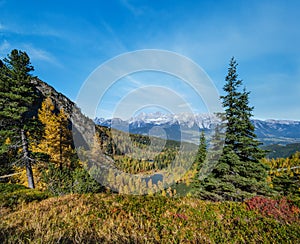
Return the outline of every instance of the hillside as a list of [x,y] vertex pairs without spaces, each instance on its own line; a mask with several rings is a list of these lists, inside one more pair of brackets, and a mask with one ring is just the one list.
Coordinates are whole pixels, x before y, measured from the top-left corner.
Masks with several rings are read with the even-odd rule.
[[35,77],[32,82],[40,94],[40,104],[36,105],[33,109],[37,110],[41,105],[42,101],[47,97],[50,97],[55,106],[59,110],[63,108],[67,116],[71,121],[73,126],[72,129],[74,130],[73,136],[81,138],[77,141],[82,141],[82,145],[84,146],[88,143],[88,138],[92,137],[92,133],[94,132],[94,122],[82,113],[75,103],[73,102],[67,97],[61,93],[57,92],[53,87],[39,79]]
[[199,0],[181,1],[118,0],[114,1],[32,1],[0,0],[0,244],[106,244],[189,244],[253,244],[300,244],[300,48],[299,13],[300,1],[203,1]]
[[[82,146],[102,153],[97,153],[97,158],[91,158],[91,154],[82,153],[79,151],[82,161],[88,160],[91,164],[96,165],[97,177],[107,178],[111,174],[111,170],[116,171],[120,170],[125,173],[136,174],[142,173],[143,182],[147,184],[150,179],[155,183],[158,179],[163,180],[165,174],[169,175],[171,173],[178,182],[183,175],[175,170],[175,165],[171,165],[175,158],[181,166],[176,168],[180,171],[183,166],[189,168],[193,162],[186,159],[191,159],[197,150],[197,145],[186,142],[180,143],[169,138],[166,140],[153,136],[130,133],[115,129],[103,126],[95,125],[93,121],[82,114],[79,108],[65,96],[57,91],[46,83],[38,79],[33,80],[42,98],[50,97],[57,109],[63,108],[72,123],[73,137],[77,147]],[[111,186],[113,190],[122,191],[116,182],[115,186]],[[99,138],[94,146],[94,132]],[[152,173],[154,179],[149,178]],[[155,173],[159,171],[159,175]],[[176,183],[172,181],[170,184]],[[186,149],[182,150],[183,146]]]
[[[259,198],[255,198],[245,203],[225,202],[214,203],[192,198],[180,198],[157,196],[131,196],[101,193],[103,194],[83,195],[74,194],[42,200],[38,191],[29,193],[27,189],[18,187],[10,187],[10,191],[3,191],[4,187],[0,185],[1,194],[0,213],[1,220],[0,225],[0,243],[7,243],[107,243],[223,243],[298,243],[300,234],[299,216],[297,214],[298,208],[292,207],[284,200],[278,201],[277,207],[273,204],[277,201]],[[12,195],[16,196],[14,200],[11,199]]]
[[298,151],[300,151],[300,143],[291,143],[293,144],[281,145],[276,144],[272,145],[265,146],[262,148],[268,151],[267,157],[270,158],[284,158],[289,157],[293,154]]

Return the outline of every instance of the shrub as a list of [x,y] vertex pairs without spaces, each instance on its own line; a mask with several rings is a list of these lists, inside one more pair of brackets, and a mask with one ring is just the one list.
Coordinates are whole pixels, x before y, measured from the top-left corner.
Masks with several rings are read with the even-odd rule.
[[57,168],[54,164],[49,164],[48,169],[43,171],[42,174],[42,181],[46,183],[46,188],[52,195],[57,196],[64,195],[70,193],[72,188],[72,176],[69,168],[64,167],[61,169]]
[[12,209],[23,203],[27,203],[35,201],[40,201],[47,198],[48,196],[45,192],[37,191],[39,190],[30,189],[22,185],[13,184],[7,183],[0,183],[0,207],[5,207],[12,208]]
[[29,189],[23,185],[14,184],[6,183],[0,183],[0,191],[1,195],[4,194],[13,192],[18,190],[22,190]]
[[97,193],[103,191],[104,189],[97,181],[93,179],[85,169],[81,167],[79,167],[72,169],[65,167],[61,169],[56,167],[52,164],[50,164],[47,170],[44,171],[42,175],[43,175],[42,179],[46,184],[47,189],[52,195],[57,196],[65,195],[71,193],[77,193],[81,194],[86,193]]
[[73,181],[72,192],[75,193],[83,194],[84,193],[98,193],[104,190],[104,186],[103,188],[96,180],[92,178],[88,172],[83,168],[76,168],[72,174]]
[[300,209],[292,204],[291,201],[287,200],[286,198],[278,199],[278,200],[267,198],[260,196],[255,196],[245,202],[249,210],[255,210],[265,216],[269,216],[274,218],[280,221],[291,222],[298,220],[299,220],[299,217]]
[[50,198],[35,204],[30,204],[0,217],[0,243],[136,243],[299,243],[300,227],[299,222],[289,223],[280,222],[272,217],[263,216],[247,209],[245,204],[232,202],[211,202],[190,198],[170,198],[159,196],[132,196],[100,193],[102,194],[72,194],[60,197]]

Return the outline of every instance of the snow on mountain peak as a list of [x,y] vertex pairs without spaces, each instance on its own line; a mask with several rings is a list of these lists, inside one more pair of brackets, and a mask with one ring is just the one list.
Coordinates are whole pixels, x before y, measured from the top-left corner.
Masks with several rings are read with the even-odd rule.
[[[159,112],[149,113],[142,112],[135,116],[130,118],[129,120],[125,121],[129,124],[139,126],[146,124],[152,124],[157,125],[170,124],[168,125],[176,124],[183,125],[192,128],[193,126],[197,126],[200,128],[205,128],[209,129],[212,124],[216,124],[220,122],[220,119],[216,115],[210,114],[197,114],[189,113],[167,114]],[[111,121],[114,119],[106,120],[100,118],[96,118],[94,123],[101,124],[108,124],[107,121]]]

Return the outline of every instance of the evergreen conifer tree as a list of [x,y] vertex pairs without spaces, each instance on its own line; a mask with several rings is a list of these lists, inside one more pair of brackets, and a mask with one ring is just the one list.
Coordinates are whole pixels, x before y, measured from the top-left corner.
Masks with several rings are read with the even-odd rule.
[[[30,188],[34,188],[34,180],[31,166],[33,162],[28,144],[28,132],[32,126],[33,114],[31,110],[33,104],[37,96],[36,95],[34,86],[31,82],[32,77],[30,73],[35,69],[31,66],[30,59],[26,53],[15,49],[0,63],[0,133],[1,137],[0,142],[1,152],[6,153],[12,149],[17,157],[13,163],[20,163],[26,167],[26,172],[28,181],[28,185]],[[9,143],[2,143],[9,139]]]
[[200,140],[197,155],[196,153],[196,158],[193,166],[196,172],[196,173],[193,179],[192,180],[192,189],[191,193],[194,195],[198,195],[200,181],[199,178],[199,173],[203,165],[206,158],[207,152],[207,145],[205,137],[204,131],[201,131]]
[[255,129],[250,119],[252,115],[253,107],[249,107],[249,94],[244,87],[243,91],[239,91],[243,81],[238,79],[236,68],[237,64],[234,58],[232,58],[229,66],[228,73],[224,87],[225,95],[221,97],[225,111],[226,128],[225,141],[223,152],[217,164],[210,175],[205,180],[201,182],[202,197],[214,200],[226,200],[241,201],[257,194],[266,194],[268,190],[268,186],[266,181],[267,175],[267,167],[259,161],[264,155],[264,151],[259,148],[260,143],[256,140]]
[[207,147],[204,131],[201,131],[199,147],[198,150],[194,164],[197,171],[197,176],[205,160],[207,152],[206,153]]

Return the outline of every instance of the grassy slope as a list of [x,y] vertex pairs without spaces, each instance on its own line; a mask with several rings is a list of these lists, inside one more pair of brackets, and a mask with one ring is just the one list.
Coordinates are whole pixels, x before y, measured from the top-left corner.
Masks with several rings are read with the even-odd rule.
[[7,195],[2,193],[0,232],[0,243],[6,243],[33,242],[38,243],[45,242],[49,243],[56,242],[88,243],[93,242],[126,243],[132,242],[169,243],[187,242],[198,243],[256,243],[285,242],[298,243],[300,234],[300,226],[299,221],[287,223],[270,217],[264,217],[257,213],[246,210],[245,204],[229,202],[217,203],[207,202],[191,198],[179,198],[131,196],[125,196],[106,194],[84,195],[68,195],[25,204],[19,202],[17,206],[13,205],[14,209],[8,208],[9,204]]

